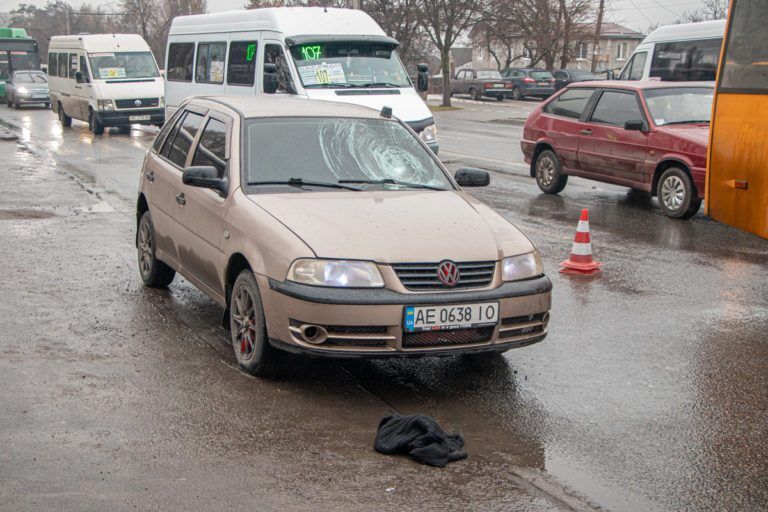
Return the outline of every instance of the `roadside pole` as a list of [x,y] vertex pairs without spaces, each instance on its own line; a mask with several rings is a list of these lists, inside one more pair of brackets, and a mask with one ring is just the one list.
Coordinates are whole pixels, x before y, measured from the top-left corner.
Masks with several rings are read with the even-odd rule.
[[600,0],[599,5],[593,47],[593,53],[591,65],[591,73],[595,73],[597,65],[597,61],[601,29],[604,9],[604,0]]

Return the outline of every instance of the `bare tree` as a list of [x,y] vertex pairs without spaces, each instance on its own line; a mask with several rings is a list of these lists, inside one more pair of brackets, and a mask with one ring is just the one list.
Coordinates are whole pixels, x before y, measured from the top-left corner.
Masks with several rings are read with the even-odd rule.
[[419,0],[418,18],[421,25],[440,53],[440,60],[443,79],[443,97],[442,106],[451,106],[450,61],[450,51],[459,37],[478,16],[481,0]]
[[696,22],[725,19],[727,17],[729,4],[729,0],[703,0],[703,7],[693,10],[683,12],[683,21],[688,22]]
[[345,8],[350,8],[354,6],[352,0],[249,0],[243,7],[247,9],[251,9],[273,7],[284,7],[307,6],[336,7]]

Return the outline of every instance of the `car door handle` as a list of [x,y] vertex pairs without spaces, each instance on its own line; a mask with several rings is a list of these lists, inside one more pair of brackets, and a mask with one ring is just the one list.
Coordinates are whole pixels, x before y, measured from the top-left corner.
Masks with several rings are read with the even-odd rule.
[[156,181],[155,180],[155,177],[153,172],[151,171],[147,173],[146,176],[147,181],[152,182]]
[[581,131],[580,129],[580,134],[585,135],[592,135],[592,130],[588,129],[582,129]]
[[184,193],[178,193],[175,198],[177,203],[182,206],[185,205],[186,201],[186,199]]

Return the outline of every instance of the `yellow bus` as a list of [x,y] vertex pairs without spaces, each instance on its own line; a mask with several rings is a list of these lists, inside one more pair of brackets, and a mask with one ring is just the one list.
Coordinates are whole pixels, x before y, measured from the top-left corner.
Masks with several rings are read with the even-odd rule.
[[706,193],[707,214],[714,219],[768,239],[768,0],[731,0],[729,16],[721,56],[711,122]]

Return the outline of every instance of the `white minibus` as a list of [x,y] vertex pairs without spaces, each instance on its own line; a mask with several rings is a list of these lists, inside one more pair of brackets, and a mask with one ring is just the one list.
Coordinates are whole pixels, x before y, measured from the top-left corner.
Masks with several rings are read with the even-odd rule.
[[637,47],[619,75],[618,80],[643,80],[652,79],[666,81],[715,81],[725,27],[725,20],[712,21],[664,26],[653,30]]
[[[379,109],[390,106],[393,115],[405,122],[437,153],[438,145],[433,116],[414,86],[396,51],[399,42],[388,36],[368,14],[360,10],[314,7],[269,8],[177,17],[173,19],[168,39],[166,63],[166,109],[169,117],[187,97],[217,94],[251,95],[269,93],[292,94],[312,99],[351,103]],[[419,65],[418,86],[420,91],[426,90],[428,73],[425,65]]]
[[136,34],[83,34],[68,36],[55,36],[50,39],[48,58],[48,70],[51,106],[64,127],[70,127],[73,118],[88,122],[92,133],[102,135],[106,127],[118,127],[121,132],[128,133],[131,124],[153,124],[161,127],[164,122],[164,86],[154,57],[149,47],[142,37]]

